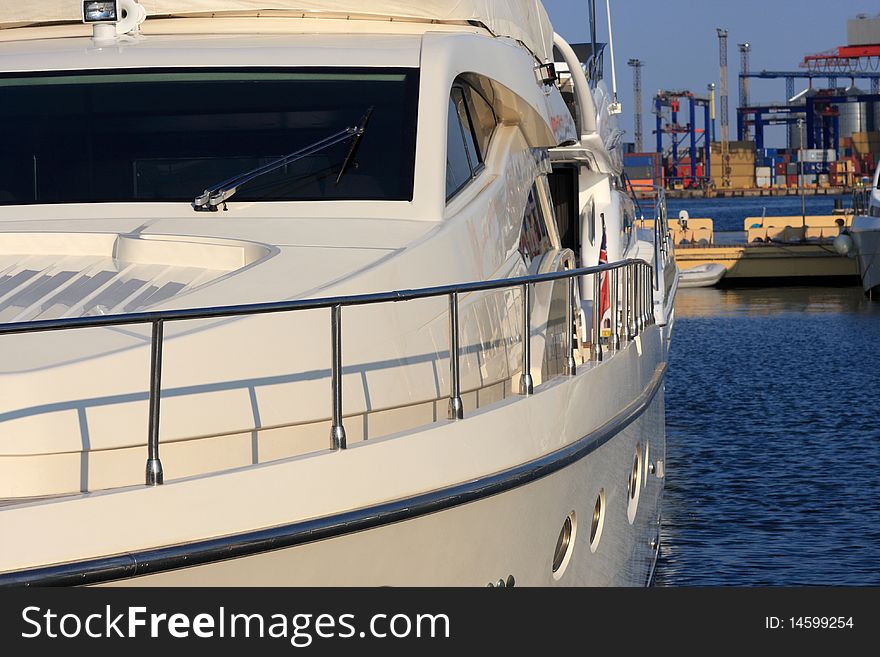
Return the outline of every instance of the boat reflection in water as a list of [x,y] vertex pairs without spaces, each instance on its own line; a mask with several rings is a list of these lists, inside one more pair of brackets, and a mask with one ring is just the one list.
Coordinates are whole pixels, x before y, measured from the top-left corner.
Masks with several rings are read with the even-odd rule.
[[790,287],[768,288],[700,288],[681,290],[676,302],[676,314],[678,319],[693,318],[704,318],[747,315],[754,316],[776,315],[786,313],[843,313],[870,310],[870,305],[857,286],[842,287]]

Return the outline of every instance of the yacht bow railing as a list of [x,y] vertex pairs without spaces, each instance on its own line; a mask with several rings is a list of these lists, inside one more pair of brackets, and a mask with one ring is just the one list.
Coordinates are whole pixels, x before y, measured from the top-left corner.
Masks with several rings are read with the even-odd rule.
[[636,189],[629,177],[624,172],[623,177],[625,185],[643,222],[647,219],[653,221],[654,273],[654,288],[659,291],[661,284],[660,277],[661,273],[672,258],[672,238],[669,230],[666,204],[665,189],[662,185],[638,186],[638,192],[649,200],[653,200],[653,217],[646,217]]
[[[450,390],[449,420],[461,420],[464,416],[461,394],[459,328],[459,298],[462,294],[520,287],[522,291],[523,307],[523,357],[520,395],[531,395],[534,391],[531,369],[531,337],[532,286],[538,283],[566,280],[566,352],[565,371],[568,376],[576,375],[574,322],[579,306],[575,293],[575,278],[592,276],[593,300],[601,298],[603,275],[610,277],[611,336],[606,340],[607,349],[620,349],[622,338],[630,342],[647,326],[653,323],[653,290],[651,265],[638,258],[597,266],[503,279],[367,294],[239,305],[154,311],[114,315],[41,320],[0,324],[0,336],[6,335],[145,324],[151,325],[149,412],[145,484],[149,486],[164,484],[163,469],[159,454],[159,422],[161,407],[162,350],[165,323],[191,320],[218,319],[320,309],[330,309],[331,362],[331,450],[343,450],[347,447],[343,416],[342,379],[343,355],[343,308],[447,296],[449,301]],[[600,304],[593,303],[590,358],[595,361],[603,361]]]

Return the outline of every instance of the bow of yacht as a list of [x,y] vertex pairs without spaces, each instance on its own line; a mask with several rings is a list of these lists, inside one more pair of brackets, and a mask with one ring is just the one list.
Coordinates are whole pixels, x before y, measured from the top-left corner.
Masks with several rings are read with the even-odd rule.
[[873,299],[880,297],[880,166],[878,166],[871,181],[870,188],[863,192],[861,202],[857,204],[862,211],[853,217],[852,222],[845,235],[840,238],[836,244],[841,251],[857,259],[863,288],[866,295]]
[[23,9],[0,9],[0,316],[0,552],[0,584],[249,585],[640,585],[650,582],[658,553],[665,456],[663,384],[678,280],[660,191],[649,231],[636,226],[638,209],[624,187],[615,100],[551,26],[539,2],[445,2],[343,2],[246,0],[142,1],[83,3],[55,0]]

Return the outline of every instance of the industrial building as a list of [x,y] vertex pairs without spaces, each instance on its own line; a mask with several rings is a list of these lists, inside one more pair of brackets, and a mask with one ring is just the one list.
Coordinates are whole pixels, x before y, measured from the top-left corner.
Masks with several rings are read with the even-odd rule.
[[[627,174],[636,186],[648,184],[647,174],[655,172],[650,183],[664,185],[667,189],[722,193],[842,193],[863,184],[863,178],[872,174],[880,158],[880,17],[859,16],[847,22],[847,45],[804,57],[796,71],[750,71],[749,56],[754,44],[738,43],[740,56],[739,97],[736,112],[736,140],[730,139],[727,84],[727,30],[718,29],[720,82],[718,86],[719,130],[716,136],[715,85],[709,85],[709,93],[703,97],[690,91],[659,91],[654,98],[656,152],[631,154],[626,157]],[[785,99],[770,103],[752,103],[749,85],[750,79],[773,79],[784,83]],[[785,148],[767,148],[764,139],[767,126],[785,125]],[[796,83],[806,83],[806,87],[797,91]],[[641,138],[641,116],[636,129]]]

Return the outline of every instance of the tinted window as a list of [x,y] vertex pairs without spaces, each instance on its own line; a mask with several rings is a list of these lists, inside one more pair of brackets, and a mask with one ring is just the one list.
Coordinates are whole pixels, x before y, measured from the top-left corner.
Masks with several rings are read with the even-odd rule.
[[468,106],[473,125],[474,132],[481,155],[481,160],[485,160],[491,138],[497,123],[497,119],[491,106],[481,94],[469,86],[464,88],[466,97],[468,101]]
[[456,106],[457,111],[462,128],[465,145],[472,171],[476,170],[483,159],[478,152],[472,122],[468,110],[464,90],[458,86],[452,89],[452,98]]
[[450,97],[448,110],[447,133],[447,157],[446,188],[447,198],[453,195],[467,183],[472,178],[472,171],[466,148],[458,111],[454,98]]
[[552,249],[552,242],[549,235],[544,214],[538,198],[537,188],[533,186],[529,193],[521,231],[520,250],[527,265],[544,253]]
[[[496,117],[489,102],[469,84],[462,80],[468,79],[476,83],[482,82],[474,76],[462,76],[451,91],[448,122],[447,169],[447,198],[451,197],[481,170],[496,123]],[[469,169],[465,177],[465,166]]]
[[215,69],[127,70],[33,74],[7,74],[0,77],[0,204],[157,200],[191,201],[205,189],[358,124],[370,107],[374,108],[355,156],[338,182],[337,177],[353,142],[349,139],[320,151],[241,187],[234,200],[323,200],[346,199],[411,200],[413,189],[418,79],[416,69]]

